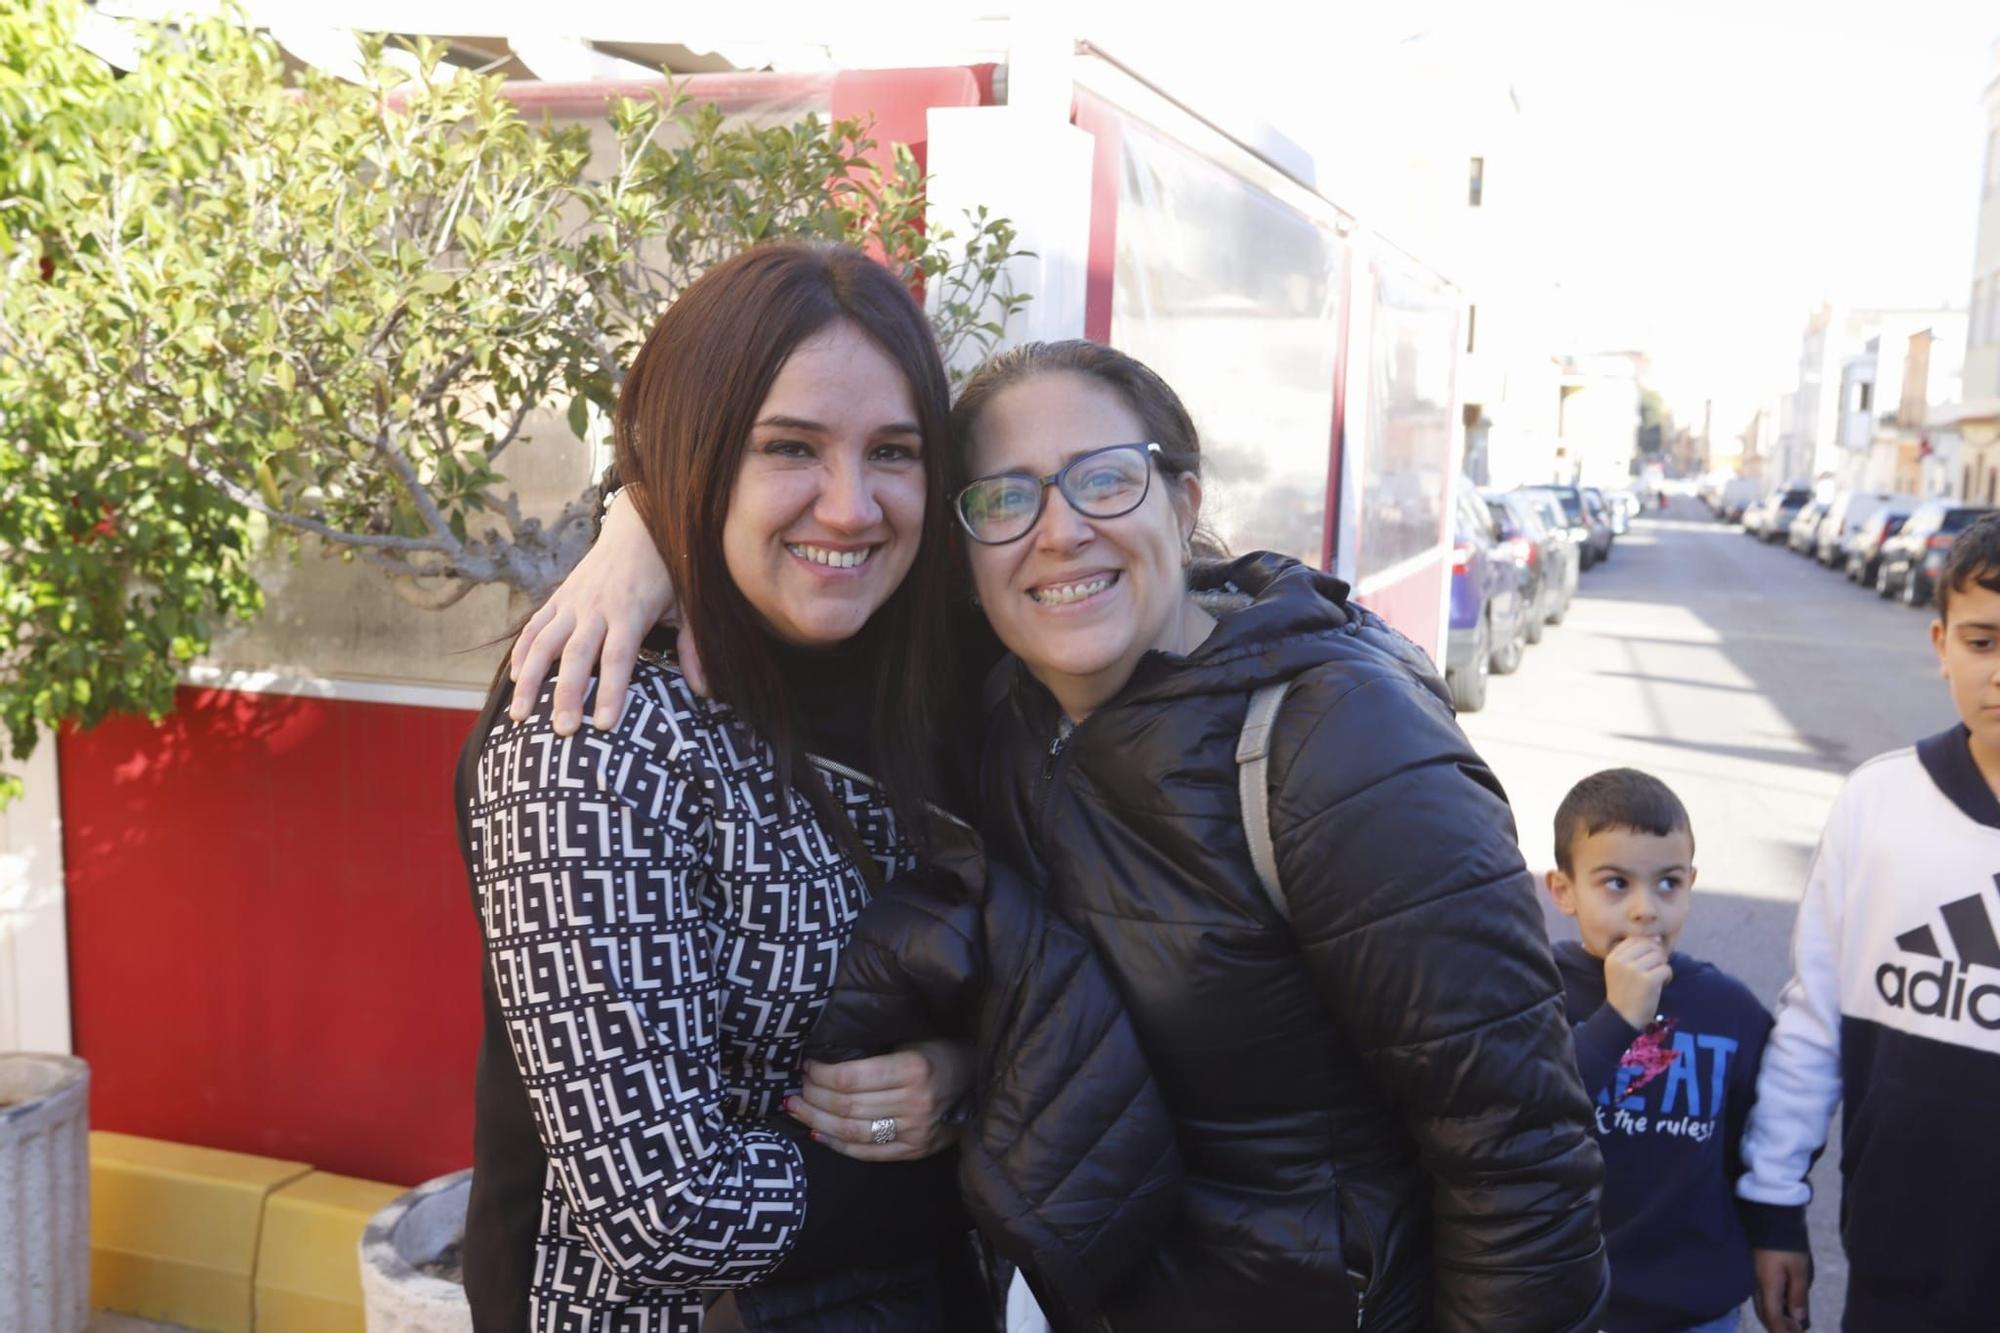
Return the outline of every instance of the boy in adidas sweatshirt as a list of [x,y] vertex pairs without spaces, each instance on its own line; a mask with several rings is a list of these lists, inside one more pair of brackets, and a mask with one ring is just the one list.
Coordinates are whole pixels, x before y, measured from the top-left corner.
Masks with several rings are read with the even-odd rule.
[[1600,1322],[1606,1333],[1736,1333],[1739,1308],[1753,1292],[1752,1247],[1805,1248],[1803,1208],[1745,1204],[1733,1195],[1741,1137],[1772,1018],[1745,986],[1711,965],[1672,950],[1688,918],[1695,875],[1691,823],[1683,804],[1662,781],[1633,769],[1614,769],[1583,779],[1565,798],[1554,819],[1558,867],[1546,881],[1559,910],[1576,920],[1581,940],[1556,945],[1580,1074],[1596,1105],[1597,1131],[1606,1167],[1600,1214],[1611,1267],[1611,1300]]
[[[1745,1141],[1741,1199],[1776,1204],[1805,1203],[1808,1168],[1826,1140],[1835,1105],[1844,1103],[1842,1238],[1849,1266],[1845,1329],[1852,1333],[2000,1330],[2000,947],[1995,928],[2000,906],[2000,517],[1988,517],[1961,533],[1935,579],[1939,612],[1930,633],[1962,725],[1862,764],[1848,779],[1829,816],[1800,908],[1794,938],[1794,975],[1783,992]],[[1804,1253],[1783,1250],[1757,1254],[1760,1315],[1776,1330],[1805,1325],[1808,1270]]]

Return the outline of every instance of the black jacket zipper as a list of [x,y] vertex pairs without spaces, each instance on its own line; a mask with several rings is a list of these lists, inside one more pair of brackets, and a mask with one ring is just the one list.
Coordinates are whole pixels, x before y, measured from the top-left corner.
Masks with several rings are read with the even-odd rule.
[[1036,807],[1034,830],[1038,853],[1045,861],[1050,844],[1049,820],[1058,778],[1069,743],[1077,728],[1065,715],[1059,718],[1056,732],[1046,751],[1040,774],[1040,792]]

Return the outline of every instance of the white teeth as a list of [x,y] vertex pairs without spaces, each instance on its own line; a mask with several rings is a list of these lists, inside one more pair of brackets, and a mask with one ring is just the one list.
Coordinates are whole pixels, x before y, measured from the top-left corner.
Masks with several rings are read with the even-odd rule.
[[794,555],[821,565],[844,569],[858,567],[869,559],[875,548],[870,547],[849,551],[837,551],[805,544],[788,544],[787,550]]
[[1039,603],[1045,605],[1064,605],[1083,600],[1108,588],[1113,581],[1113,576],[1104,575],[1080,582],[1048,586],[1032,591],[1031,596]]

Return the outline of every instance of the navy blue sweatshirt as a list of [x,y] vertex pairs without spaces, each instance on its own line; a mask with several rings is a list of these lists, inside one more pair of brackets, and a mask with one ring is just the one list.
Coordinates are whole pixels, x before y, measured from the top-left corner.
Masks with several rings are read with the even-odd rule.
[[1573,1029],[1578,1069],[1594,1103],[1605,1169],[1600,1215],[1611,1266],[1612,1297],[1600,1325],[1608,1333],[1672,1333],[1714,1318],[1740,1305],[1754,1291],[1751,1246],[1804,1249],[1803,1211],[1741,1202],[1734,1195],[1739,1146],[1772,1017],[1744,985],[1713,966],[1676,951],[1669,959],[1673,974],[1658,1004],[1664,1023],[1636,1030],[1607,1003],[1603,963],[1570,940],[1555,946]]

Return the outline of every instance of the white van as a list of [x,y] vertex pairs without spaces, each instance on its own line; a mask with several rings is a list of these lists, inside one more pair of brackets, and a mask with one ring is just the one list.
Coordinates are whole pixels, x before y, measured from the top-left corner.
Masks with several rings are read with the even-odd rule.
[[1762,485],[1758,479],[1730,476],[1719,488],[1715,507],[1719,517],[1726,522],[1737,521],[1747,507],[1759,498],[1762,492]]

